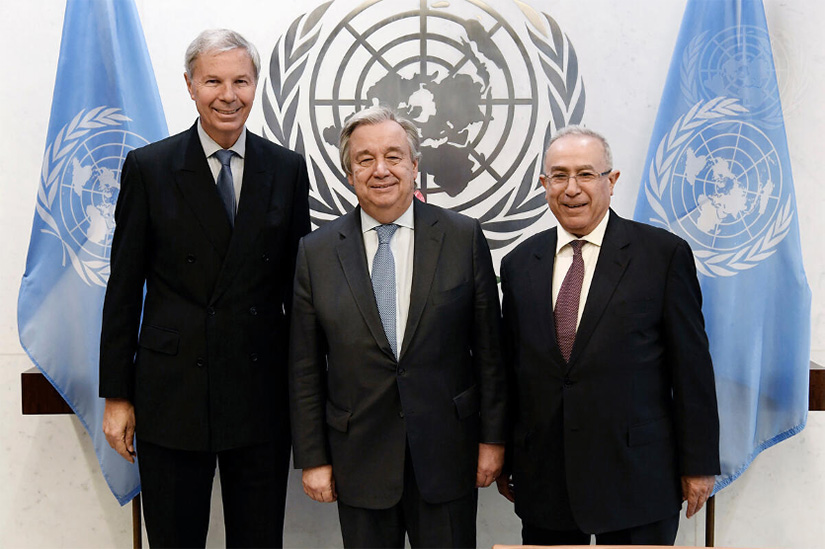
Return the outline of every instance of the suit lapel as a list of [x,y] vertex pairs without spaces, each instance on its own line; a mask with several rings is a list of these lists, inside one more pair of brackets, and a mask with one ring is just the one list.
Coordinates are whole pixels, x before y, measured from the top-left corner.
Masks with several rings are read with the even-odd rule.
[[557,241],[557,229],[548,230],[545,238],[540,239],[534,248],[529,271],[531,290],[530,295],[536,297],[536,305],[539,309],[539,329],[542,334],[546,334],[547,341],[552,342],[550,346],[552,357],[557,364],[564,365],[564,360],[557,343],[556,338],[552,296],[552,287],[555,253]]
[[274,166],[264,158],[262,147],[258,137],[247,131],[243,178],[237,215],[223,266],[219,276],[214,295],[215,300],[228,288],[241,266],[246,255],[250,252],[264,222],[272,190],[272,183],[275,178]]
[[360,214],[360,208],[356,208],[351,212],[346,214],[339,232],[339,240],[336,249],[340,263],[349,287],[357,306],[367,325],[370,332],[382,351],[394,360],[395,358],[383,328],[374,295],[366,257],[361,229]]
[[611,210],[608,224],[602,245],[580,324],[576,336],[569,363],[569,369],[574,366],[578,357],[586,346],[605,310],[630,261],[630,242],[627,236],[624,221]]
[[207,238],[221,256],[226,256],[232,234],[232,230],[217,191],[214,179],[208,165],[197,131],[197,127],[193,125],[189,133],[188,140],[181,164],[175,171],[175,179],[176,183]]
[[433,282],[445,233],[438,226],[439,218],[432,207],[414,199],[414,251],[412,284],[407,322],[399,358],[404,355],[414,335],[429,297]]

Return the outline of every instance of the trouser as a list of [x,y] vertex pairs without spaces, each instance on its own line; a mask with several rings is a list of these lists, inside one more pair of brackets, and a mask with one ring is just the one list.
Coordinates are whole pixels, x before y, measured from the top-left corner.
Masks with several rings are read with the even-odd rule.
[[217,463],[220,476],[227,547],[283,547],[283,525],[289,462],[289,442],[277,441],[218,452],[197,452],[172,449],[137,440],[138,461],[141,478],[143,510],[149,542],[152,547],[205,547],[209,522],[213,480]]

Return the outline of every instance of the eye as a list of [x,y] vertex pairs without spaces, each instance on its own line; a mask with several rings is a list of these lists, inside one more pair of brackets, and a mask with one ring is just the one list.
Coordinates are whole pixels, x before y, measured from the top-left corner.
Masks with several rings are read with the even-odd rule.
[[589,183],[593,181],[599,176],[593,172],[588,171],[584,171],[577,174],[576,177],[577,181],[581,183]]
[[569,178],[568,174],[560,172],[556,172],[549,175],[550,181],[554,184],[566,184]]
[[401,162],[403,158],[401,156],[397,155],[390,155],[386,157],[387,162],[394,165],[399,163]]
[[360,167],[364,168],[368,168],[373,165],[374,161],[375,160],[371,157],[366,157],[359,160],[358,159],[357,163]]

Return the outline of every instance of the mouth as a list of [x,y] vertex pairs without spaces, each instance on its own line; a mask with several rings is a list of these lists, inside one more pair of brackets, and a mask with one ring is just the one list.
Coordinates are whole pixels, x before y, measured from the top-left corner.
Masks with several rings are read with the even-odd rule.
[[231,116],[237,113],[241,110],[241,106],[237,108],[233,109],[221,109],[213,108],[214,111],[219,114],[225,116]]
[[396,185],[398,183],[394,181],[393,182],[389,182],[375,183],[370,186],[372,189],[377,190],[382,190],[390,188]]
[[568,209],[574,210],[577,209],[587,206],[587,203],[584,203],[580,204],[562,204],[562,206]]

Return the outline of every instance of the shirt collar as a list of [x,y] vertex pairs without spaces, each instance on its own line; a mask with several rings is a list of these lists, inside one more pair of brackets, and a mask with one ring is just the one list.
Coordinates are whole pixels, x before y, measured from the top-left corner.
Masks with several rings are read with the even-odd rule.
[[[393,223],[401,227],[405,227],[414,230],[414,212],[413,202]],[[361,226],[363,234],[381,224],[368,214],[362,209],[360,210],[361,216]],[[416,200],[414,197],[412,201]]]
[[[211,138],[204,129],[199,118],[197,126],[198,133],[202,147],[207,158],[211,157],[216,152],[223,148]],[[236,141],[229,149],[236,153],[239,157],[244,158],[245,154],[246,128],[245,125],[240,135]]]
[[559,224],[558,228],[556,250],[556,256],[562,248],[574,240],[582,240],[595,245],[601,247],[610,215],[608,210],[592,232],[582,237],[578,237],[568,232]]

